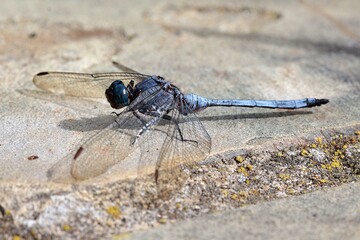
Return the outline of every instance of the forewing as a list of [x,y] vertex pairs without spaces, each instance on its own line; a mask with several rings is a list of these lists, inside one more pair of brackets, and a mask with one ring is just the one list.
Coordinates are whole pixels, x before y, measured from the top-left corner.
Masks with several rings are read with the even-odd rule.
[[122,80],[126,87],[129,82],[133,80],[135,84],[149,77],[150,76],[135,72],[125,72],[103,73],[90,74],[84,73],[56,72],[41,72],[34,76],[33,81],[35,85],[41,89],[51,92],[61,94],[70,95],[68,96],[84,97],[103,98],[105,95],[105,90],[110,86],[113,81],[118,80]]
[[[155,172],[155,178],[157,185],[159,197],[165,199],[171,197],[172,193],[180,189],[183,185],[188,175],[183,170],[183,166],[190,166],[195,165],[206,158],[210,152],[211,148],[211,139],[204,127],[195,114],[190,112],[186,115],[182,115],[176,108],[171,117],[171,123],[168,129],[166,138],[161,149]],[[188,107],[184,102],[182,107],[188,109]]]

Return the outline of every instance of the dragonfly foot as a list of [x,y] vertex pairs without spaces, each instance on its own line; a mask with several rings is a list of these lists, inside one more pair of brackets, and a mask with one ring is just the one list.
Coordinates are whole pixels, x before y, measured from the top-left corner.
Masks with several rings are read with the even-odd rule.
[[116,114],[114,115],[119,116],[120,114],[121,113],[111,112],[111,114]]
[[131,145],[133,145],[138,141],[136,140],[140,137],[136,136],[135,136],[131,142]]
[[196,144],[196,147],[198,147],[198,142],[194,140],[192,140],[182,139],[183,142],[191,142]]

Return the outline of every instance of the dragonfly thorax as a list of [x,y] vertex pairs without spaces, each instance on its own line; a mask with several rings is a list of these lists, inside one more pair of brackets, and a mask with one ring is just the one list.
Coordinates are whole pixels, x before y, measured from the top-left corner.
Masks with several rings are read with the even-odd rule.
[[121,80],[115,80],[105,92],[106,97],[112,108],[119,109],[129,105],[130,103],[129,94],[128,90],[125,86]]

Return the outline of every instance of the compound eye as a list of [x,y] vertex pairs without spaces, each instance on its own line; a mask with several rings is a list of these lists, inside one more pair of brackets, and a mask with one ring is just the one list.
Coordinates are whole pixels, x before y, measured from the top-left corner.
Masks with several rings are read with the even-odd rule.
[[129,94],[127,89],[121,80],[115,80],[105,92],[106,97],[112,108],[119,109],[129,105],[130,104],[129,99]]

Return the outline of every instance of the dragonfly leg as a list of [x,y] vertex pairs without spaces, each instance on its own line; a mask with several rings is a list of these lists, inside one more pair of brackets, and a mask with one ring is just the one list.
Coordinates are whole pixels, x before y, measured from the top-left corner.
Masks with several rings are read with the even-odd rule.
[[161,117],[166,120],[172,121],[174,122],[177,129],[179,133],[181,140],[182,141],[186,142],[186,141],[190,142],[194,142],[194,143],[198,144],[198,142],[194,140],[190,140],[184,139],[183,135],[179,126],[178,122],[170,116],[169,115],[165,115]]
[[136,136],[132,144],[135,144],[136,141],[141,135],[142,134],[148,130],[151,126],[155,124],[160,120],[162,116],[157,116],[159,117],[155,117],[148,122],[144,124],[144,125],[140,130],[138,134]]
[[132,79],[128,85],[127,84],[127,89],[129,96],[130,103],[133,99],[134,86],[134,82]]
[[141,117],[136,111],[132,111],[133,115],[141,121],[143,125],[146,125],[148,123],[143,119]]

